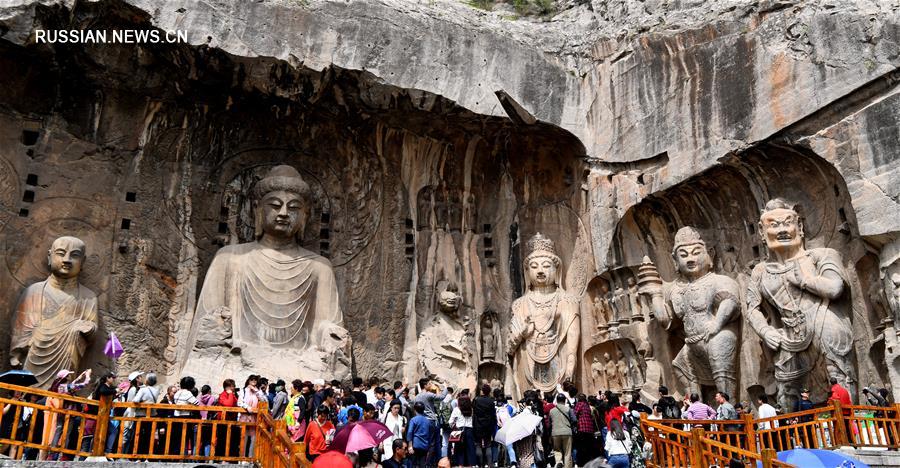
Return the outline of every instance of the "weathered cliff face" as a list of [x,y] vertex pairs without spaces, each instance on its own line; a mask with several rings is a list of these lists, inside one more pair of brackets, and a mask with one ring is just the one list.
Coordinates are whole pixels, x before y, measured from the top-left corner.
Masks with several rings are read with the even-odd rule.
[[[43,276],[42,253],[55,234],[76,232],[93,246],[85,282],[100,293],[105,325],[132,344],[119,366],[178,369],[198,287],[217,247],[247,238],[246,191],[261,168],[288,162],[316,181],[317,213],[305,236],[308,246],[328,256],[335,266],[359,375],[416,376],[415,339],[432,318],[436,292],[449,280],[461,286],[474,366],[482,365],[484,378],[503,378],[503,358],[481,362],[482,314],[494,310],[505,330],[510,302],[521,292],[521,240],[540,230],[560,244],[570,292],[585,294],[583,329],[598,330],[589,303],[604,287],[623,290],[646,254],[669,276],[672,236],[679,225],[692,224],[708,235],[721,272],[744,282],[753,263],[766,254],[754,225],[766,199],[782,195],[804,204],[810,245],[837,247],[854,274],[850,281],[859,376],[863,383],[887,381],[881,323],[891,319],[890,255],[878,253],[900,235],[900,107],[898,96],[900,6],[893,2],[768,1],[706,2],[634,1],[557,2],[557,12],[544,18],[512,18],[507,8],[488,13],[451,0],[418,3],[399,0],[327,2],[217,0],[213,2],[138,0],[89,2],[17,0],[0,7],[0,61],[6,71],[0,96],[0,207],[6,267],[0,273],[0,305],[8,315],[20,287]],[[581,378],[591,388],[590,359],[619,351],[636,364],[627,387],[673,376],[637,359],[652,343],[649,362],[669,362],[682,343],[649,321],[624,324],[616,335],[583,332]],[[152,27],[188,31],[189,45],[35,45],[34,30]],[[760,373],[758,338],[744,333],[741,388],[772,386]],[[527,111],[510,119],[496,94],[501,89]]]

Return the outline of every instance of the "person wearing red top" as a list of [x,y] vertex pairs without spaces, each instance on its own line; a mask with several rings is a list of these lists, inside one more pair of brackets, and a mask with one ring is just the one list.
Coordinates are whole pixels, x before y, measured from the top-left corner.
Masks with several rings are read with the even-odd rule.
[[599,456],[594,447],[594,433],[600,429],[596,427],[590,404],[588,404],[586,395],[582,394],[577,394],[574,411],[577,421],[577,432],[574,436],[574,444],[576,457],[575,461],[577,466],[585,466],[591,460]]
[[[223,424],[218,426],[216,432],[216,441],[215,448],[216,456],[228,456],[235,457],[239,455],[240,433],[236,426],[231,429],[230,445],[227,441],[228,439],[228,426]],[[236,384],[233,379],[226,379],[223,383],[223,389],[218,398],[217,406],[230,407],[237,407],[238,403],[238,399],[235,392]],[[237,412],[224,412],[219,412],[217,419],[222,420],[237,421]]]
[[621,424],[623,421],[623,415],[628,412],[627,407],[621,405],[620,400],[618,395],[611,395],[608,399],[608,405],[610,409],[605,415],[605,419],[606,427],[609,427],[609,424],[612,419],[617,419]]
[[852,405],[851,397],[847,389],[846,389],[839,384],[836,378],[832,377],[830,380],[831,385],[831,393],[828,400],[836,400],[840,401],[841,405],[845,406]]
[[307,458],[311,461],[315,461],[316,458],[327,451],[335,432],[335,427],[328,418],[329,414],[329,410],[327,406],[321,405],[317,410],[317,418],[308,426],[305,437],[305,441],[307,453]]

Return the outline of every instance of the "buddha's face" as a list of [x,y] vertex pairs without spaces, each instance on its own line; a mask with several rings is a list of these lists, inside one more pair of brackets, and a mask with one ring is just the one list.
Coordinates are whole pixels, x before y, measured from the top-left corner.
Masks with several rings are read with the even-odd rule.
[[553,258],[546,256],[541,256],[530,259],[527,265],[530,284],[537,287],[553,285],[557,276],[557,265]]
[[282,238],[292,237],[303,228],[306,221],[306,208],[303,198],[298,194],[283,190],[271,191],[263,196],[257,208],[262,211],[263,232],[272,236]]
[[793,210],[780,208],[778,209],[770,210],[763,213],[760,219],[759,228],[760,232],[767,244],[768,250],[779,252],[794,250],[802,246],[803,230],[797,213]]
[[678,271],[683,275],[689,278],[695,278],[707,272],[710,263],[709,256],[703,244],[691,244],[678,247],[675,252],[675,260]]
[[51,272],[55,277],[66,279],[76,278],[81,272],[84,260],[84,246],[74,238],[64,238],[66,237],[55,240],[48,253],[48,261]]
[[606,361],[608,361],[610,360],[610,356],[609,353],[604,353],[603,355],[603,359]]

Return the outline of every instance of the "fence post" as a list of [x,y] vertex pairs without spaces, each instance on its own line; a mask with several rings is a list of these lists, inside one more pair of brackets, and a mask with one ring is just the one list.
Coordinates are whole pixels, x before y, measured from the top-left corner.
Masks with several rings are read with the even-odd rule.
[[95,428],[92,449],[92,456],[103,456],[105,453],[105,448],[110,418],[110,414],[112,399],[111,395],[100,396],[97,418],[97,422]]
[[757,452],[757,446],[755,424],[751,413],[746,413],[743,415],[744,427],[744,432],[746,436],[746,446],[742,448],[752,452]]
[[841,402],[836,399],[832,401],[834,412],[836,435],[835,446],[838,447],[849,444],[849,439],[846,430],[846,421],[844,418]]
[[254,446],[254,457],[258,465],[263,467],[268,466],[264,459],[265,455],[264,451],[267,449],[271,451],[272,447],[265,448],[262,446],[270,443],[268,442],[263,442],[264,439],[269,440],[263,435],[266,423],[265,418],[268,412],[268,402],[262,399],[258,404],[256,411],[256,440]]
[[690,461],[690,466],[695,467],[703,467],[703,452],[702,441],[705,437],[705,430],[702,428],[693,428],[691,432]]
[[774,449],[770,448],[766,448],[761,451],[761,455],[763,468],[773,468],[773,461],[777,460],[777,453]]

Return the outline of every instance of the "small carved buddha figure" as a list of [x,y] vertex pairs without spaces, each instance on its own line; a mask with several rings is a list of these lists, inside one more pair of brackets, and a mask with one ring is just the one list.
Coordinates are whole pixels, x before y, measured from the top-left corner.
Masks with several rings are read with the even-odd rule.
[[37,378],[39,387],[46,389],[61,370],[79,371],[82,358],[89,343],[89,339],[98,327],[98,309],[96,294],[78,282],[87,250],[83,241],[74,237],[60,237],[53,242],[48,254],[48,263],[51,273],[47,280],[32,284],[22,294],[16,308],[11,341],[10,364],[14,366],[22,365],[23,369],[33,372]]

